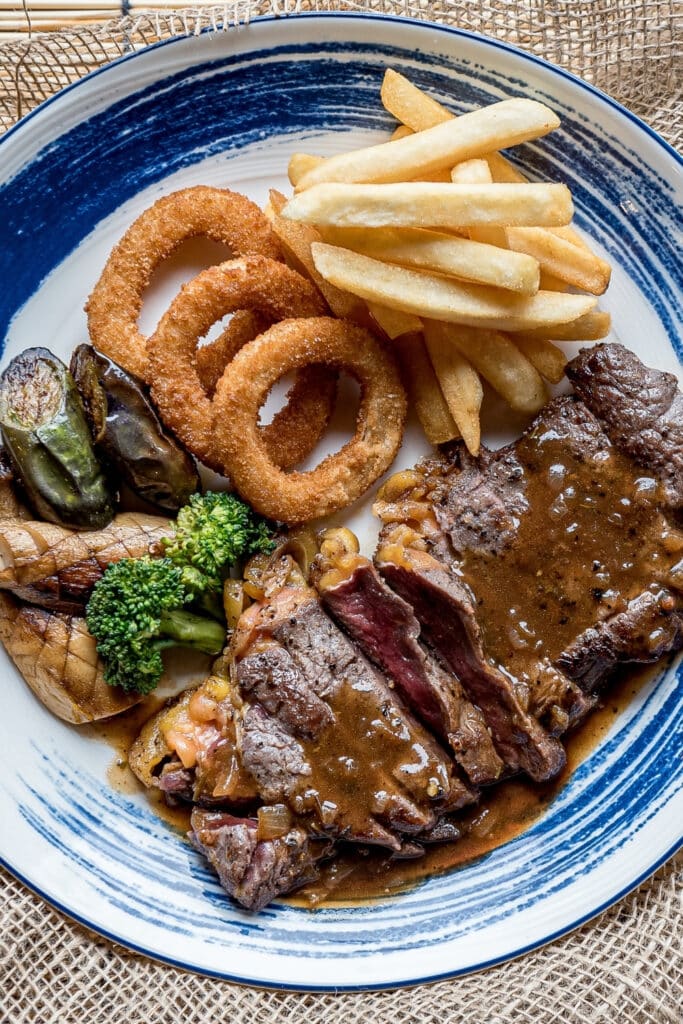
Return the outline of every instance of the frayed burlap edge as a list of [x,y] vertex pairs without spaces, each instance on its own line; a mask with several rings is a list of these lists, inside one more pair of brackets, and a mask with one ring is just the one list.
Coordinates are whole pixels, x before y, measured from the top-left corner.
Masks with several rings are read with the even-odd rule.
[[[646,1024],[680,1024],[683,975],[680,928],[683,905],[683,855],[671,861],[639,889],[591,923],[531,954],[483,973],[407,990],[350,994],[305,994],[259,991],[195,976],[145,959],[78,926],[43,903],[7,874],[0,911],[0,1024],[207,1024],[215,1019],[236,1024],[368,1024]],[[239,970],[238,965],[226,963],[226,970]]]
[[369,0],[364,3],[342,0],[236,0],[226,4],[187,8],[176,11],[148,11],[97,26],[41,35],[0,45],[0,129],[4,129],[59,89],[117,57],[171,36],[198,32],[205,28],[223,29],[265,13],[283,17],[300,11],[329,10],[393,14],[446,23],[508,41],[571,71],[604,90],[641,117],[674,146],[683,145],[683,7],[678,0],[460,0]]

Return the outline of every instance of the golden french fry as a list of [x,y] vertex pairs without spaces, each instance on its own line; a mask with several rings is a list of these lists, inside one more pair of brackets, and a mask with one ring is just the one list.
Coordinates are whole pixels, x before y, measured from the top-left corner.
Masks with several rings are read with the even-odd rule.
[[510,290],[522,294],[535,294],[539,285],[539,270],[537,262],[532,258],[509,250],[472,241],[466,238],[418,229],[404,228],[399,229],[321,228],[324,241],[365,254],[376,259],[424,269],[470,281]]
[[567,292],[569,288],[568,284],[551,274],[541,269],[539,287],[542,290],[561,292]]
[[391,140],[403,138],[414,133],[412,131],[408,126],[404,124],[400,124],[393,132],[391,136]]
[[514,334],[515,339],[540,338],[566,342],[598,340],[608,336],[611,326],[611,315],[605,311],[594,309],[570,322],[550,324],[541,329],[525,330]]
[[546,388],[539,373],[508,336],[500,331],[470,327],[459,324],[442,324],[442,337],[449,340],[472,364],[481,375],[508,403],[514,410],[529,414],[539,411],[548,399]]
[[435,445],[444,443],[458,437],[458,429],[452,417],[431,363],[421,334],[406,334],[396,338],[393,343],[393,348],[397,357],[410,402],[414,408],[428,441]]
[[290,183],[295,187],[304,176],[312,170],[324,163],[325,158],[304,153],[295,153],[290,158],[288,166],[288,175]]
[[392,309],[370,300],[367,304],[370,313],[379,326],[389,338],[393,340],[404,334],[419,333],[422,329],[422,322],[418,317]]
[[584,246],[579,246],[550,231],[533,227],[511,227],[506,232],[509,247],[516,252],[524,252],[538,260],[540,267],[558,279],[592,294],[603,294],[609,283],[611,272],[610,266]]
[[509,99],[464,114],[460,117],[404,138],[334,156],[305,174],[296,187],[299,192],[321,182],[393,182],[407,181],[476,156],[542,136],[559,126],[559,119],[549,108],[535,101],[526,99]]
[[565,226],[557,227],[550,229],[551,233],[556,235],[577,246],[590,250],[590,247],[581,234],[574,229],[570,224]]
[[486,184],[493,181],[488,162],[485,158],[475,158],[469,160],[463,161],[455,165],[451,170],[450,175],[453,183],[462,184]]
[[339,288],[369,300],[422,317],[510,331],[525,330],[573,320],[594,308],[596,300],[589,296],[548,292],[540,292],[528,297],[514,295],[489,287],[461,283],[431,274],[382,262],[352,251],[322,243],[313,243],[312,252],[316,268],[325,279]]
[[380,93],[382,103],[388,112],[415,132],[431,128],[453,118],[453,114],[426,94],[402,75],[392,69],[386,69]]
[[479,376],[473,366],[449,337],[450,325],[425,320],[424,329],[425,344],[439,384],[451,414],[470,453],[477,456],[480,447],[481,433],[479,414],[483,397],[483,390]]
[[421,181],[443,183],[451,183],[451,176],[449,168],[442,168],[442,169],[425,174],[419,176],[412,180]]
[[495,184],[481,185],[467,185],[411,181],[397,184],[366,184],[322,183],[297,194],[283,207],[282,215],[290,219],[323,226],[375,227],[434,227],[444,230],[483,225],[490,226],[556,225],[570,222],[573,211],[571,194],[565,185],[543,183],[520,185]]
[[279,240],[287,262],[296,270],[313,281],[322,294],[333,313],[340,318],[349,319],[362,319],[364,307],[357,297],[335,287],[318,273],[311,252],[311,244],[322,240],[319,232],[312,226],[285,219],[279,214],[286,203],[286,198],[275,190],[270,190],[269,204],[272,211],[270,218],[273,230]]
[[[414,132],[419,132],[455,118],[454,114],[397,72],[388,69],[385,73],[381,94],[381,98],[386,110]],[[519,172],[498,152],[489,152],[484,157],[489,164],[494,181],[514,183],[528,180]]]
[[486,158],[493,181],[501,183],[526,183],[528,180],[526,176],[518,170],[504,157],[499,153],[489,153]]
[[[397,72],[389,68],[385,73],[381,94],[381,98],[386,110],[414,132],[419,132],[455,118],[454,114]],[[506,183],[526,183],[528,178],[499,152],[489,152],[483,158],[488,162],[493,182]],[[580,235],[568,226],[552,230],[576,244],[586,244]]]
[[[493,180],[490,168],[486,159],[480,158],[475,160],[465,161],[455,166],[450,173],[453,183],[468,184],[490,184]],[[508,248],[505,228],[486,226],[473,226],[468,229],[469,239],[505,249]]]
[[552,383],[557,384],[564,376],[568,359],[564,352],[547,339],[514,334],[509,337],[535,368],[544,378]]

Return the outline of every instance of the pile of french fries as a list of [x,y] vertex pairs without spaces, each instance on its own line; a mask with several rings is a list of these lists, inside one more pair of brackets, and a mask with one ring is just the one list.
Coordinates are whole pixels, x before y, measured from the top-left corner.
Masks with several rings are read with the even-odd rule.
[[560,126],[557,116],[543,104],[527,99],[508,99],[457,117],[397,72],[386,71],[380,100],[400,124],[388,142],[325,159],[300,152],[291,158],[288,173],[296,194],[290,199],[272,191],[268,212],[289,262],[316,282],[335,315],[362,321],[370,316],[394,344],[416,412],[430,443],[438,444],[460,436],[474,455],[480,450],[482,377],[516,410],[532,415],[548,400],[545,380],[556,384],[563,377],[567,358],[554,341],[588,341],[608,335],[610,315],[596,309],[597,298],[609,286],[610,268],[572,227],[572,197],[565,184],[531,183],[498,151],[540,137]]

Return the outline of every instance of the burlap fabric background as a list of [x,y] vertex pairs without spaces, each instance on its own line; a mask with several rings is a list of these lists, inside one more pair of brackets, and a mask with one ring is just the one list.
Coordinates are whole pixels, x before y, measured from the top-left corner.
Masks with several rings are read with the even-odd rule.
[[[200,978],[151,962],[95,936],[54,911],[6,873],[0,873],[0,1024],[203,1024],[217,1017],[238,1024],[259,1020],[279,1024],[354,1024],[371,1020],[372,1024],[456,1024],[679,1024],[683,1018],[683,967],[681,944],[683,897],[683,857],[678,857],[617,906],[577,932],[521,959],[478,975],[406,991],[334,996],[263,992]],[[507,40],[569,69],[608,92],[646,120],[676,147],[683,143],[683,6],[668,0],[438,0],[369,0],[365,3],[270,1],[137,15],[95,27],[30,38],[0,46],[0,129],[5,129],[55,91],[115,57],[171,35],[197,31],[208,25],[227,26],[270,11],[284,16],[296,10],[329,9],[380,11],[445,22]]]

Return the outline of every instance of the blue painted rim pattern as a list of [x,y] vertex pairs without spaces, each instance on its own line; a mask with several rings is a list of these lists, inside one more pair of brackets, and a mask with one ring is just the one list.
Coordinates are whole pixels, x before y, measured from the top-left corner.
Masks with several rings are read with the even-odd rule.
[[[661,229],[659,217],[654,216],[654,235],[649,239],[644,254],[639,243],[639,229],[643,226],[637,224],[630,239],[632,246],[624,252],[623,224],[612,212],[613,197],[608,201],[603,200],[600,190],[600,181],[591,177],[591,169],[586,167],[585,160],[581,175],[588,181],[584,191],[579,187],[578,201],[580,213],[595,215],[602,228],[602,243],[611,251],[618,255],[621,262],[646,296],[667,330],[672,346],[681,359],[683,354],[676,324],[676,306],[672,304],[672,296],[675,303],[677,266],[675,260],[675,251],[668,255],[666,243],[667,232]],[[614,752],[624,743],[624,736],[632,735],[633,745],[619,754],[622,760],[626,757],[624,764],[632,764],[634,757],[644,755],[651,751],[653,744],[657,743],[658,757],[661,761],[660,769],[650,780],[647,800],[643,801],[643,795],[639,790],[633,797],[640,800],[640,804],[651,802],[654,809],[657,805],[657,788],[665,768],[669,773],[676,763],[675,758],[679,748],[677,744],[681,732],[667,732],[668,724],[672,719],[675,704],[679,723],[683,717],[680,713],[683,709],[676,701],[674,688],[668,697],[666,712],[662,708],[662,696],[651,695],[648,701],[657,705],[647,729],[639,731],[638,720],[632,715],[611,745]],[[513,47],[454,29],[401,19],[363,15],[363,23],[384,21],[409,27],[415,31],[427,30],[436,31],[467,40],[475,40],[487,46],[505,51],[516,58],[531,62],[542,68],[550,75],[565,77],[575,85],[587,90],[624,116],[664,147],[664,151],[681,163],[680,157],[645,125],[610,99],[568,73],[549,65],[537,58],[517,50]],[[516,948],[498,957],[469,966],[465,969],[469,971],[483,968],[521,954],[568,931],[594,916],[620,898],[653,871],[677,849],[682,840],[678,839],[673,846],[660,856],[618,893],[612,894],[610,898],[561,928],[521,948]],[[562,140],[562,153],[554,151],[552,144],[543,148],[543,152],[532,146],[526,157],[529,169],[541,172],[548,170],[552,178],[552,168],[556,169],[570,156],[576,159],[581,157],[580,146],[586,139],[589,133],[588,127],[578,116],[573,118],[568,114],[571,119],[572,137],[578,139],[576,152],[567,154],[567,139]],[[318,990],[327,990],[334,988],[354,989],[394,987],[398,984],[409,984],[453,976],[462,972],[456,968],[436,974],[405,979],[405,981],[377,982],[355,985],[346,984],[342,986],[301,984],[290,985],[280,982],[273,987]],[[641,184],[645,165],[636,152],[625,151],[623,147],[606,151],[612,160],[618,160],[626,176],[639,176],[637,181]],[[35,808],[40,806],[40,793],[26,784],[26,791],[31,793],[34,804],[32,809],[27,806],[24,816],[39,833],[41,829],[50,841],[57,842],[55,835],[50,836],[50,819],[37,813]],[[16,175],[4,188],[12,201],[5,207],[13,210],[13,216],[21,217],[21,187],[27,189],[36,183],[29,173],[22,187],[21,174]],[[649,191],[650,210],[654,207],[655,213],[664,218],[671,215],[663,209],[667,195],[666,182],[659,180],[653,175],[652,181],[646,181]],[[94,826],[97,816],[94,808],[87,803],[87,787],[79,793],[73,791],[74,807],[79,809],[80,817],[77,824],[81,828]],[[364,46],[358,43],[350,43],[348,49],[359,56],[361,66],[368,55],[364,51],[402,56],[409,63],[407,51],[401,49],[370,43]],[[108,933],[100,924],[80,915],[48,894],[40,892],[45,898],[83,923],[118,941],[122,941],[120,934]],[[152,950],[124,938],[125,943],[134,949],[178,966],[189,967],[202,973],[217,973],[204,971],[201,966],[161,955],[157,950]],[[334,61],[334,52],[341,53],[344,49],[343,44],[327,44],[321,43],[314,46],[320,64],[323,56],[329,55],[330,60]],[[299,16],[307,20],[330,19],[337,23],[344,20],[348,23],[361,21],[360,16],[331,14],[321,15],[311,14]],[[563,820],[560,816],[559,825],[557,819],[542,820],[530,831],[538,836],[546,830],[549,834],[562,828]],[[94,77],[108,72],[110,68],[138,58],[140,53],[118,59],[114,64],[95,72],[85,80],[69,87],[69,92],[80,88]],[[653,268],[648,261],[649,251],[655,243],[664,254],[656,267],[657,287],[652,285]],[[0,142],[1,147],[31,119],[52,103],[59,102],[59,96],[49,101],[30,115],[14,129]],[[363,127],[377,127],[381,120],[376,114],[373,118],[365,111],[355,113]],[[428,914],[436,913],[433,906],[439,906],[442,896],[437,882],[433,899],[422,900],[426,905]],[[318,126],[330,130],[340,127],[338,122],[339,110],[335,111],[329,122],[324,119]],[[85,218],[82,223],[88,223],[88,229],[95,227],[99,219],[107,214],[108,210],[100,210],[89,214],[92,223]],[[478,73],[485,86],[494,87],[495,73],[480,69]],[[192,73],[188,70],[170,77],[179,85],[198,70],[194,66]],[[526,840],[521,836],[519,843],[506,844],[505,858],[509,857]],[[171,39],[155,45],[152,49],[174,45],[182,45],[184,39]],[[108,201],[113,209],[123,198],[110,189]],[[238,976],[225,972],[220,972],[219,976],[236,981],[248,980],[244,975]],[[471,95],[464,95],[460,100],[465,104],[476,99],[477,86],[473,86]],[[610,822],[593,821],[586,828],[601,827],[609,831]],[[215,895],[218,886],[210,882],[210,875],[205,870],[201,884],[209,883]],[[60,147],[56,144],[48,147],[45,156],[48,160],[55,158],[54,151]],[[8,868],[12,870],[36,891],[40,891],[30,879],[25,878],[7,863]],[[426,69],[430,61],[428,54],[421,54],[418,59],[411,53],[411,59],[422,61]],[[28,297],[31,293],[31,284],[34,290],[39,285],[43,275],[37,280],[27,281]],[[306,44],[298,44],[289,48],[295,52],[306,51]],[[68,774],[59,780],[61,787],[68,788],[70,781]],[[584,854],[588,856],[591,836],[585,836]],[[143,102],[145,89],[135,94],[136,104]],[[220,59],[207,62],[206,67],[218,67],[222,64]],[[279,20],[270,17],[257,20],[256,25]],[[609,772],[598,781],[602,787],[609,782]],[[6,309],[5,319],[9,320],[17,310]],[[104,116],[109,117],[117,104],[112,104]],[[61,255],[62,260],[71,251],[67,245]],[[82,238],[84,232],[81,224],[75,234]],[[223,55],[222,66],[227,66],[231,59]],[[560,808],[564,798],[562,794],[555,803]],[[42,152],[34,162],[37,166],[44,157]],[[49,814],[54,815],[58,812],[53,808],[49,808]],[[610,771],[616,776],[614,765],[610,763]],[[602,139],[602,144],[609,147],[609,141]],[[28,172],[37,172],[35,167],[29,167]],[[601,751],[600,757],[607,757],[606,751]],[[166,867],[172,867],[172,858],[170,858]],[[288,48],[283,46],[277,49],[284,52]],[[677,675],[680,679],[683,674],[679,668]],[[582,772],[576,772],[576,779],[580,776]],[[264,979],[251,979],[263,983]],[[352,66],[347,62],[345,70]],[[669,672],[669,679],[673,679],[673,674]],[[350,61],[350,52],[345,55]],[[97,114],[91,120],[97,121]],[[13,228],[11,224],[7,237]],[[321,929],[321,939],[325,935]],[[433,73],[436,81],[439,76]],[[22,227],[17,234],[24,232]],[[147,182],[155,180],[152,176]],[[644,257],[646,265],[642,267]],[[359,70],[359,81],[362,76]],[[0,315],[0,325],[3,319]],[[14,187],[15,193],[10,192]]]

